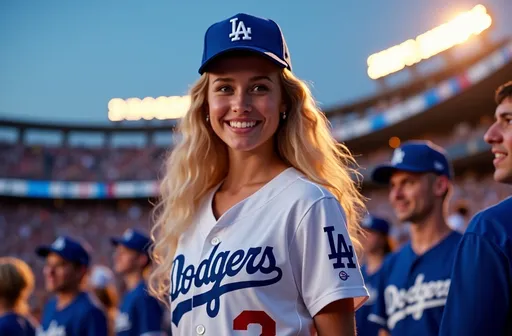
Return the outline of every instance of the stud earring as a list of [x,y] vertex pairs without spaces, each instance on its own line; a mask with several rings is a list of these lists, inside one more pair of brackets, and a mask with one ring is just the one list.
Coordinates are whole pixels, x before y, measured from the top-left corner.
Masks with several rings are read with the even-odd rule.
[[282,118],[283,120],[286,119],[287,115],[286,116],[286,112],[283,112],[282,114]]
[[207,124],[209,121],[209,114],[207,114],[206,119]]

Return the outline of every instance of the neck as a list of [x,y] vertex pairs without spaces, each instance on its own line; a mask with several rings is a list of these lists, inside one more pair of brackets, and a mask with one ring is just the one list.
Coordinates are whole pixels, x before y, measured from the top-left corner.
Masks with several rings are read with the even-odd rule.
[[136,287],[143,278],[141,273],[135,272],[134,273],[130,273],[125,275],[124,278],[124,280],[127,290],[131,291],[132,290]]
[[365,256],[366,271],[367,270],[368,275],[375,273],[380,267],[383,261],[384,257],[382,254],[374,253],[370,253]]
[[58,292],[56,295],[57,299],[57,305],[58,309],[62,309],[66,307],[78,296],[80,292],[79,288],[73,290],[67,291]]
[[0,302],[0,316],[1,316],[8,313],[13,312],[13,308],[11,307],[9,307],[2,302]]
[[242,152],[229,150],[229,170],[223,185],[221,189],[226,189],[235,191],[247,186],[261,183],[265,183],[276,175],[283,171],[287,167],[277,155],[272,148],[265,150],[260,150],[256,152]]
[[432,214],[424,219],[424,221],[412,223],[410,228],[411,242],[412,249],[418,256],[423,254],[442,240],[452,231],[446,223],[442,211],[432,211]]

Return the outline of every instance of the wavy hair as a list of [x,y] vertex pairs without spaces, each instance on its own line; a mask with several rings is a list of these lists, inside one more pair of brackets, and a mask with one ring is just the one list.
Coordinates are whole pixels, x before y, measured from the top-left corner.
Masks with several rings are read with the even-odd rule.
[[28,300],[33,291],[35,282],[34,275],[29,265],[20,259],[12,257],[0,257],[0,296],[8,306],[7,308],[12,310],[21,315],[28,315],[30,311],[28,303]]
[[[228,158],[226,146],[214,132],[206,120],[206,101],[208,86],[208,74],[204,73],[190,90],[191,105],[187,113],[182,119],[177,129],[181,136],[180,142],[169,154],[165,163],[165,172],[160,184],[160,198],[153,212],[154,225],[151,231],[152,245],[152,256],[154,267],[149,279],[149,287],[150,293],[168,305],[168,297],[170,289],[170,273],[179,237],[190,226],[203,198],[211,188],[220,183],[228,174]],[[337,199],[346,213],[348,230],[356,251],[361,251],[359,220],[365,208],[364,200],[358,188],[360,174],[356,171],[357,163],[346,146],[337,142],[331,134],[328,120],[317,106],[307,85],[285,68],[281,73],[280,77],[287,109],[287,119],[279,127],[276,134],[276,150],[282,160],[302,173],[310,180],[327,188]]]

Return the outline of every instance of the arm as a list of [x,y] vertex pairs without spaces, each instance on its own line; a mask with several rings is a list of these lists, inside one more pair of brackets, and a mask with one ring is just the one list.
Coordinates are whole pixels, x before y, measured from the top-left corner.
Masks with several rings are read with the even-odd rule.
[[137,305],[138,314],[137,318],[139,323],[138,335],[143,336],[163,336],[164,334],[162,327],[163,314],[163,310],[156,299],[152,297],[145,293],[145,295],[141,296],[138,304]]
[[506,331],[507,317],[511,307],[511,276],[507,257],[496,244],[486,238],[473,233],[466,233],[459,244],[455,259],[451,277],[451,284],[446,304],[444,310],[439,335],[504,335]]
[[80,336],[108,336],[107,318],[102,310],[98,309],[92,309],[82,321]]
[[351,299],[344,299],[333,302],[324,307],[314,318],[315,325],[318,336],[356,336],[355,328],[354,307],[354,300],[350,298]]

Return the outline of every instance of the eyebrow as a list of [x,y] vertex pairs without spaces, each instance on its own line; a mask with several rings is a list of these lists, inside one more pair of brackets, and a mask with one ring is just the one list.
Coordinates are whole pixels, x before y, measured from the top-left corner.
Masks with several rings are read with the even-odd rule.
[[[260,80],[267,80],[271,82],[273,82],[269,76],[261,75],[257,76],[255,76],[250,78],[251,83],[252,82]],[[225,77],[222,77],[215,79],[213,83],[220,82],[233,82],[234,80],[233,78]]]

